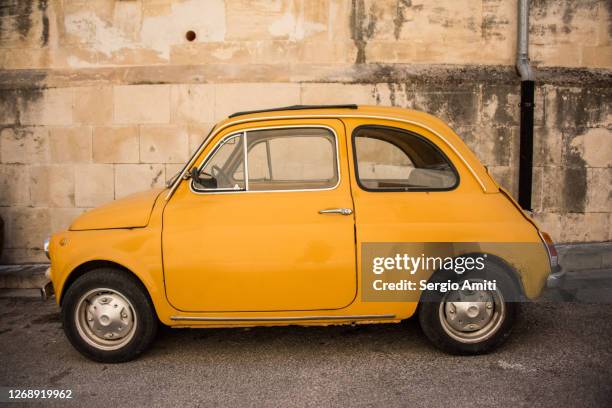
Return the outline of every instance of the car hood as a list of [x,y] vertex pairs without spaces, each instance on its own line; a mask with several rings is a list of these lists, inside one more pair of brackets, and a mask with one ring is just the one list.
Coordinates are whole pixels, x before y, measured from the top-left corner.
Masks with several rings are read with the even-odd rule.
[[156,199],[164,189],[154,189],[149,191],[133,194],[126,197],[101,206],[84,213],[75,220],[70,227],[70,230],[84,230],[145,227],[148,224],[151,212]]

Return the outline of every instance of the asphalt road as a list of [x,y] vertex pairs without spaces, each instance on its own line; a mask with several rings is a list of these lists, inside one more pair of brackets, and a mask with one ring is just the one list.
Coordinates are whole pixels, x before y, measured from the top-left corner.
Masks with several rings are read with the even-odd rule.
[[[71,406],[101,407],[180,406],[425,406],[530,406],[608,406],[612,400],[612,304],[539,303],[523,305],[522,317],[510,340],[503,348],[487,356],[461,357],[445,355],[428,344],[414,319],[398,325],[347,326],[312,328],[297,327],[244,329],[163,330],[152,349],[137,361],[118,365],[104,365],[91,362],[80,356],[64,338],[55,303],[31,298],[0,298],[0,386],[70,389],[75,393]],[[58,402],[46,401],[43,406],[64,405]]]

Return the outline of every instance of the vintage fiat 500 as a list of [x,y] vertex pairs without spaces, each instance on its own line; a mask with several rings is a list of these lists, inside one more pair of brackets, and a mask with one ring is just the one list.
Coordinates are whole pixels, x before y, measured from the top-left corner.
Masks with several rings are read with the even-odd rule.
[[[426,336],[440,349],[457,354],[476,354],[492,350],[507,338],[517,314],[518,301],[538,297],[546,283],[556,280],[556,252],[550,239],[494,180],[457,135],[443,121],[422,112],[386,107],[338,105],[334,106],[294,106],[268,110],[236,113],[215,126],[179,174],[165,188],[135,194],[84,213],[65,231],[55,233],[46,244],[51,262],[49,276],[61,311],[64,330],[73,347],[89,358],[101,362],[121,362],[135,358],[150,346],[160,325],[197,328],[291,325],[322,325],[399,322],[416,314]],[[441,262],[424,265],[430,254],[447,249]],[[470,264],[485,267],[464,271],[469,262],[457,262],[469,254],[477,259]]]

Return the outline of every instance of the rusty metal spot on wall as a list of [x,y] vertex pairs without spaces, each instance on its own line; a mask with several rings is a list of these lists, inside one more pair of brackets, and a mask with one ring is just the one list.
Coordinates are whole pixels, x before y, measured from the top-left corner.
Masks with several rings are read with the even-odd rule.
[[185,37],[187,40],[187,41],[191,42],[195,40],[196,38],[196,33],[192,30],[190,30],[186,32]]

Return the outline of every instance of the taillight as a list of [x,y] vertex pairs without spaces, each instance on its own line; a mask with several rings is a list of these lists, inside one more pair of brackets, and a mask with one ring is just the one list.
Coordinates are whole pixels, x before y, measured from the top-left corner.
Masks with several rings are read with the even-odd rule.
[[558,266],[558,254],[553,242],[550,236],[545,232],[540,231],[540,235],[547,250],[551,266],[552,269]]

